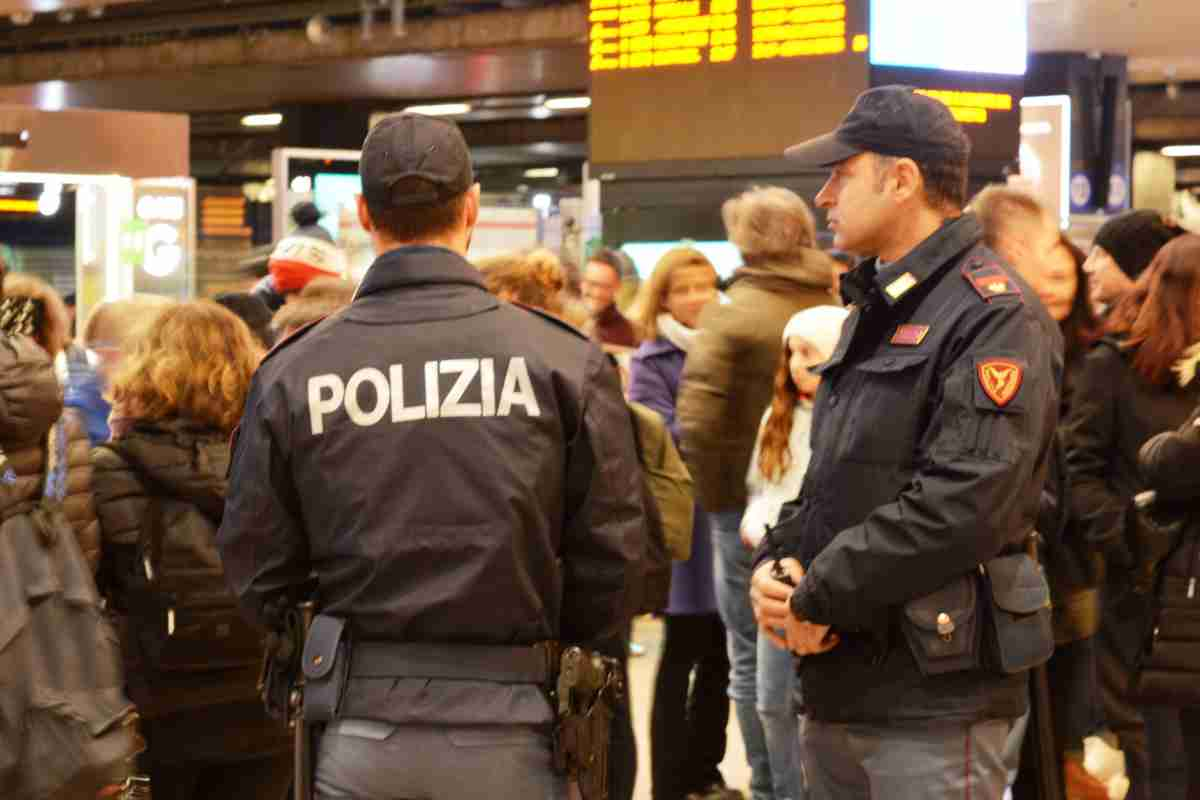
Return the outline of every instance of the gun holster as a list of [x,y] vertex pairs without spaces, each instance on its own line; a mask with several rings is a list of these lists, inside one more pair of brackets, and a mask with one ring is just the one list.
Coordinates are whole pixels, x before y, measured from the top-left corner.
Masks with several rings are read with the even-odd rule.
[[339,713],[349,674],[351,651],[348,631],[344,619],[327,615],[318,615],[314,619],[306,640],[303,653],[303,672],[305,680],[303,696],[303,720],[308,724],[333,721]]
[[611,721],[614,707],[623,693],[623,679],[620,663],[614,659],[603,657],[575,647],[569,647],[562,654],[557,686],[558,718],[554,746],[554,762],[558,771],[577,781],[582,800],[608,800],[608,769]]

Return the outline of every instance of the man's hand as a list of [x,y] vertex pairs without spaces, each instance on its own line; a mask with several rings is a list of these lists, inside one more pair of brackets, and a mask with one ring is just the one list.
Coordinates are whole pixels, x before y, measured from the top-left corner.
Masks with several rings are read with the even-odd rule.
[[827,652],[837,646],[840,640],[827,626],[796,620],[790,610],[790,597],[805,576],[804,568],[795,559],[787,558],[777,562],[791,579],[792,585],[773,576],[775,561],[764,562],[753,574],[751,586],[751,598],[756,618],[763,633],[778,646],[801,656]]
[[792,617],[789,605],[790,598],[794,588],[804,578],[804,571],[799,562],[791,558],[787,558],[777,562],[792,580],[791,584],[777,578],[773,575],[776,562],[772,560],[761,564],[752,577],[750,596],[756,619],[761,629],[769,639],[782,648],[787,648],[787,642],[780,634],[786,629],[787,621]]
[[793,653],[800,656],[813,655],[827,652],[835,648],[840,642],[838,635],[830,630],[830,626],[801,621],[789,614],[786,626],[787,639],[786,646]]

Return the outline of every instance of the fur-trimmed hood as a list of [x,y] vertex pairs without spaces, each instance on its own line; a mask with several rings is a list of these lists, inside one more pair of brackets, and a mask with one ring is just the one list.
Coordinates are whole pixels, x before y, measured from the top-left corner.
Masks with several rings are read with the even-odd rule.
[[1175,365],[1174,370],[1178,377],[1181,387],[1186,387],[1190,385],[1196,376],[1198,368],[1200,368],[1200,341],[1185,351],[1183,358]]

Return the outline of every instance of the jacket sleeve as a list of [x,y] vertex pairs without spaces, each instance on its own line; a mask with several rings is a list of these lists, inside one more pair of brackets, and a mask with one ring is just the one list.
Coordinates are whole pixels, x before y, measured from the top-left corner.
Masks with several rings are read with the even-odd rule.
[[100,556],[100,536],[93,489],[93,471],[90,459],[90,441],[81,415],[72,409],[66,409],[62,418],[68,439],[67,452],[68,468],[66,494],[64,501],[65,514],[75,532],[81,551],[94,574],[98,568]]
[[[1023,530],[1031,530],[1056,424],[1062,357],[1044,342],[1043,328],[1018,303],[983,306],[964,323],[956,346],[941,369],[941,388],[917,454],[919,467],[894,501],[875,509],[858,525],[841,531],[813,561],[792,598],[792,610],[801,618],[847,630],[872,630],[889,608],[930,593],[999,554]],[[1025,370],[1018,394],[1002,409],[979,387],[979,363],[994,357],[1017,360]]]
[[98,552],[97,585],[108,598],[118,603],[122,600],[114,594],[118,587],[117,575],[126,575],[133,569],[138,550],[137,546],[148,507],[147,491],[136,473],[124,458],[108,447],[102,446],[91,450],[92,486],[99,531]]
[[1116,566],[1132,566],[1133,560],[1125,541],[1128,500],[1120,495],[1109,482],[1109,466],[1118,448],[1117,412],[1119,399],[1117,386],[1128,369],[1118,352],[1110,346],[1100,344],[1088,354],[1075,391],[1076,401],[1069,410],[1064,432],[1068,473],[1070,482],[1069,500],[1074,523],[1086,547],[1101,551]]
[[647,544],[640,469],[635,452],[631,418],[621,393],[618,374],[598,348],[593,348],[584,390],[582,422],[570,445],[567,475],[567,516],[561,550],[563,581],[562,640],[586,645],[618,634],[631,617],[636,599],[635,573]]
[[1200,406],[1178,431],[1159,434],[1145,444],[1140,453],[1140,467],[1148,486],[1158,492],[1163,500],[1170,502],[1194,502],[1200,494]]
[[[707,310],[701,320],[699,333],[689,352],[678,392],[677,405],[681,452],[695,480],[697,498],[706,510],[715,511],[713,498],[726,493],[722,489],[725,472],[722,466],[722,456],[728,452],[730,440],[742,432],[731,432],[729,422],[733,416],[733,404],[739,388],[734,385],[738,361],[744,347],[730,331],[737,326],[723,325],[720,317],[733,313],[728,307],[714,305]],[[744,474],[735,478],[744,481]]]
[[675,403],[677,387],[670,386],[665,376],[651,361],[635,356],[632,360],[630,370],[629,399],[634,402],[640,403],[660,414],[677,445],[681,441]]
[[227,582],[251,620],[267,628],[278,628],[283,610],[302,599],[311,572],[308,543],[300,521],[298,497],[289,470],[288,412],[280,380],[265,376],[261,367],[252,384],[242,421],[234,435],[225,508],[217,539]]

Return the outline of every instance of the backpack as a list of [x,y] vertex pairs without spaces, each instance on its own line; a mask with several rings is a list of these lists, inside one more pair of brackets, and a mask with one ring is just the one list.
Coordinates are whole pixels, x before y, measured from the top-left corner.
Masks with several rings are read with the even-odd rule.
[[[129,621],[125,632],[142,664],[152,673],[200,673],[261,666],[264,649],[263,635],[243,617],[225,579],[223,567],[199,556],[211,533],[202,526],[182,525],[168,532],[163,496],[171,496],[152,476],[139,470],[137,474],[147,488],[147,500],[136,548],[137,557],[119,579],[121,599]],[[103,445],[128,463],[114,442]],[[206,537],[206,542],[191,541],[195,535]]]
[[133,758],[146,747],[137,730],[135,708],[126,695],[117,639],[73,530],[61,509],[67,486],[67,435],[60,421],[50,429],[43,496],[31,507],[6,510],[0,535],[0,605],[6,612],[0,626],[0,669],[7,677],[0,698],[0,796],[45,800],[65,800],[94,796],[103,787],[122,783],[133,770]]
[[643,495],[647,512],[648,550],[644,566],[645,577],[644,594],[639,613],[654,613],[666,608],[669,596],[672,560],[685,561],[691,557],[695,504],[692,479],[661,416],[650,408],[631,401],[628,405],[632,419],[636,451],[643,475]]

